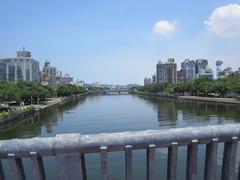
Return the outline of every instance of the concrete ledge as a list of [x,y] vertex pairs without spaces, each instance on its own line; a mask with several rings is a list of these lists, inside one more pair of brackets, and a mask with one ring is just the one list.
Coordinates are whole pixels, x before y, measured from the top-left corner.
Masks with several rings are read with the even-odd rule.
[[200,101],[207,102],[220,103],[229,104],[233,104],[240,105],[240,101],[236,100],[237,99],[227,98],[216,98],[206,97],[190,96],[178,96],[178,99],[187,100]]

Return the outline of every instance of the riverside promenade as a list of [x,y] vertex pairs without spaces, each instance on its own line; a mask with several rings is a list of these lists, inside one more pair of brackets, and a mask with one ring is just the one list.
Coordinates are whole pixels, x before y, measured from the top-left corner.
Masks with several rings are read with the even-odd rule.
[[218,98],[206,97],[190,96],[178,96],[177,99],[190,100],[194,101],[198,101],[211,102],[216,103],[231,104],[240,105],[240,101],[236,99],[230,98]]
[[155,93],[138,92],[135,91],[134,93],[139,95],[143,95],[156,97],[171,98],[182,100],[198,101],[207,102],[215,103],[226,104],[240,105],[240,100],[239,100],[232,98],[223,98],[207,97],[191,96],[178,96],[170,95],[166,95]]
[[48,101],[47,100],[45,104],[33,105],[34,108],[38,111],[46,109],[51,107],[57,105],[61,104],[68,100],[68,98],[66,97],[63,97],[59,98],[55,98],[52,100]]
[[10,112],[10,113],[5,115],[5,116],[0,118],[0,125],[11,123],[24,119],[28,117],[36,114],[36,113],[54,106],[56,105],[60,105],[65,103],[69,101],[69,98],[65,97],[60,97],[62,98],[56,98],[49,101],[46,101],[45,104],[34,105],[26,106],[20,106],[15,108],[14,112]]
[[77,94],[79,95],[74,95],[72,96],[55,98],[45,102],[41,104],[26,106],[20,106],[16,109],[14,113],[6,115],[4,116],[6,117],[0,117],[0,125],[11,123],[24,119],[30,116],[34,115],[38,112],[40,112],[51,107],[60,105],[60,106],[66,103],[76,99],[82,96],[87,95],[85,94]]

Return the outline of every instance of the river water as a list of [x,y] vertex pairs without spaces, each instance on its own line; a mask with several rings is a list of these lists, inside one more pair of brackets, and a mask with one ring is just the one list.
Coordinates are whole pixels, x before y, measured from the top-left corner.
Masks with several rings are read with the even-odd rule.
[[[107,132],[134,131],[152,129],[163,129],[194,126],[202,126],[211,124],[240,123],[240,110],[239,106],[227,105],[219,105],[212,103],[208,103],[160,98],[124,94],[126,95],[107,95],[82,97],[78,100],[65,105],[61,107],[54,107],[43,112],[35,116],[17,123],[0,127],[0,139],[24,138],[35,137],[49,137],[64,133],[76,133],[89,134]],[[111,180],[120,180],[124,179],[124,152],[109,153],[109,175]],[[146,173],[146,165],[145,161],[146,157],[146,153],[142,150],[134,151],[133,157],[134,173],[134,179],[139,180],[145,179]],[[96,180],[100,179],[100,169],[99,154],[90,154],[86,156],[87,167],[89,180]],[[167,149],[157,149],[157,174],[162,180],[166,179],[167,165]],[[178,170],[177,175],[179,180],[185,179],[186,165],[186,148],[180,147],[178,151]],[[49,158],[44,158],[45,168],[47,179],[56,179],[55,159],[51,157]],[[198,180],[203,179],[203,175],[205,152],[205,146],[201,145],[199,150],[198,173]],[[30,166],[31,163],[29,159],[24,159],[24,167],[29,178],[27,178],[32,180]],[[219,148],[218,156],[219,154],[218,167],[221,165],[222,148]],[[4,169],[8,169],[8,163],[3,161]],[[219,176],[221,172],[219,167],[217,172]]]

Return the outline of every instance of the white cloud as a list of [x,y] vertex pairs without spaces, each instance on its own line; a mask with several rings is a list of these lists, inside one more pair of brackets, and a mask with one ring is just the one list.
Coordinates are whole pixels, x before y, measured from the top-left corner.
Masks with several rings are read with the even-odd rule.
[[176,27],[176,26],[174,22],[167,21],[165,20],[160,20],[162,21],[158,21],[157,24],[156,22],[153,28],[153,32],[160,35],[165,36],[173,33],[174,31],[175,33]]
[[212,31],[218,35],[223,36],[232,37],[239,36],[240,38],[240,5],[236,4],[228,4],[230,5],[220,7],[214,10],[213,12],[207,21],[204,22],[207,27]]

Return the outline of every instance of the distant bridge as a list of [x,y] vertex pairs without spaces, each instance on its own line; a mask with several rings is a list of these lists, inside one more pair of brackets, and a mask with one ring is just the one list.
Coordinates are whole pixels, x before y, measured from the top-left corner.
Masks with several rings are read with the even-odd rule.
[[105,94],[118,93],[118,94],[125,93],[129,93],[133,91],[130,90],[104,90],[106,91],[102,91],[104,95]]
[[88,91],[89,94],[120,94],[127,93],[131,93],[134,91],[130,90],[125,89],[127,90],[121,89],[123,90],[106,90],[92,91]]

